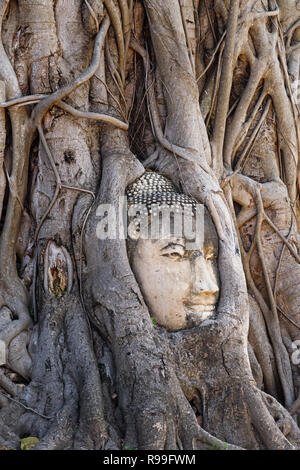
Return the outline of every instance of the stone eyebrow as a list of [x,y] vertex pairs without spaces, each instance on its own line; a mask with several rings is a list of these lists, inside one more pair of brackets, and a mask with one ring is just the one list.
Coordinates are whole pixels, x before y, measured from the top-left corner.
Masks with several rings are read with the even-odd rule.
[[178,246],[179,246],[185,249],[186,248],[184,244],[174,241],[173,242],[169,242],[166,246],[161,247],[161,250],[168,249],[166,248],[171,248],[177,245]]

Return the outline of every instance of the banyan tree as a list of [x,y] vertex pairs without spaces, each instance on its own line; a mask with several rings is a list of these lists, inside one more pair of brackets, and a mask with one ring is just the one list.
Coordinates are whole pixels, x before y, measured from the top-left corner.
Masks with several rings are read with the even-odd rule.
[[[300,36],[300,1],[291,0],[0,0],[0,412],[0,449],[19,449],[22,438],[37,437],[35,449],[233,449],[298,449],[300,445],[300,380],[299,371],[300,309],[299,114],[298,99]],[[202,207],[202,241],[198,247],[189,246],[185,237],[170,233],[169,238],[141,239],[141,220],[131,212],[136,204],[144,204],[147,229],[153,224],[152,215],[163,207],[187,210],[195,221],[195,207]],[[135,232],[135,238],[105,231],[109,213],[120,233]]]

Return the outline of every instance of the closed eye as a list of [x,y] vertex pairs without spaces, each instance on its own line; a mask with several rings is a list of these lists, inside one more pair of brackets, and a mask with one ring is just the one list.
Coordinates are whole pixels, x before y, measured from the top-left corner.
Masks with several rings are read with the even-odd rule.
[[174,243],[171,243],[161,249],[161,255],[175,260],[178,259],[182,258],[185,254],[185,247],[182,245]]
[[172,259],[177,260],[181,259],[183,256],[183,255],[177,252],[173,252],[169,253],[166,253],[161,256],[167,257]]

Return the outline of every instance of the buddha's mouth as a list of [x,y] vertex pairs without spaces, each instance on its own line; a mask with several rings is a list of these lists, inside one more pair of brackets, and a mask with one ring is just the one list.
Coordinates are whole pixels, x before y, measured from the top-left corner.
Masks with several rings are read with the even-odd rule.
[[187,304],[185,305],[185,309],[187,321],[190,326],[194,326],[198,325],[204,321],[214,316],[216,311],[216,303],[212,303],[214,304]]
[[185,301],[185,311],[190,321],[196,323],[194,324],[199,324],[215,315],[219,296],[219,292],[207,292],[202,295],[193,296]]

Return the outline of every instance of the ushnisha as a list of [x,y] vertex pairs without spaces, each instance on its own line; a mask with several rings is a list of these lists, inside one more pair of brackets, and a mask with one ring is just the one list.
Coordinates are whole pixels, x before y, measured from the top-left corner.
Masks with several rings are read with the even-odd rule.
[[152,213],[156,209],[171,207],[178,210],[184,209],[185,210],[189,210],[195,212],[197,204],[196,200],[180,191],[176,189],[172,182],[165,177],[157,173],[150,171],[146,171],[142,176],[128,187],[126,193],[129,206],[146,206],[148,213]]

